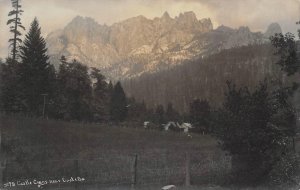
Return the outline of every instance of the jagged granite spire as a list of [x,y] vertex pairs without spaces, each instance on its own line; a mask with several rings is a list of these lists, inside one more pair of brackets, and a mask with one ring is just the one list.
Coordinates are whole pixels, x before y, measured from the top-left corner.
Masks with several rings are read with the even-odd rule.
[[171,19],[171,18],[168,12],[166,11],[165,11],[161,18],[164,19]]
[[52,62],[64,54],[69,60],[74,58],[89,66],[96,67],[102,70],[110,79],[131,77],[138,76],[144,73],[159,71],[174,66],[198,56],[215,53],[221,50],[251,44],[262,41],[263,34],[251,32],[248,27],[242,27],[238,29],[230,29],[229,27],[221,26],[217,30],[213,30],[212,21],[208,18],[198,19],[195,13],[191,11],[182,14],[172,19],[167,11],[160,18],[149,19],[143,16],[138,16],[121,21],[110,26],[99,24],[92,19],[78,16],[71,21],[63,30],[50,34],[47,39],[49,46],[50,57]]
[[273,23],[269,25],[269,26],[264,34],[264,36],[268,38],[275,35],[277,33],[282,33],[282,31],[281,26],[277,23]]

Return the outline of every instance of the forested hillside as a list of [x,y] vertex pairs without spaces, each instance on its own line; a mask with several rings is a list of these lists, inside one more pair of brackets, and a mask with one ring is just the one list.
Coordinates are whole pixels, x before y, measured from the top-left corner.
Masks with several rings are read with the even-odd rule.
[[226,90],[226,80],[231,81],[239,86],[244,85],[252,88],[265,78],[275,77],[276,64],[272,64],[277,60],[273,55],[273,51],[270,45],[254,45],[252,46],[246,46],[223,51],[210,57],[202,58],[192,62],[186,62],[186,63],[171,69],[152,74],[145,74],[140,77],[123,81],[123,85],[128,96],[133,96],[139,101],[144,101],[150,107],[154,107],[157,105],[161,104],[165,106],[169,103],[172,103],[176,109],[182,113],[189,111],[189,104],[195,99],[205,99],[209,101],[211,105],[216,106],[220,105],[223,99],[225,88]]

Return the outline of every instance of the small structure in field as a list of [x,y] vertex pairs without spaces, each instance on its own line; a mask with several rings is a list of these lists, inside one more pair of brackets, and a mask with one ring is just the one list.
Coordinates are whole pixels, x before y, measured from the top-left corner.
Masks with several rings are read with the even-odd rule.
[[188,133],[190,129],[192,129],[193,128],[191,123],[183,123],[180,125],[177,121],[176,126],[177,124],[178,128],[182,129],[184,133]]
[[[166,124],[161,124],[162,127],[161,130],[166,131],[172,130],[173,131],[183,131],[184,133],[188,133],[190,129],[194,128],[193,127],[191,123],[184,123],[180,124],[177,122],[175,123],[174,121],[170,121]],[[151,121],[146,121],[143,123],[143,127],[146,129],[157,129],[160,127],[156,125],[155,124],[150,122]]]
[[145,121],[143,127],[144,125],[144,127],[146,130],[149,126],[150,122],[149,121]]
[[145,121],[143,124],[143,127],[146,129],[159,129],[159,126],[149,121]]
[[174,185],[168,185],[161,188],[163,190],[169,190],[176,189],[176,186]]
[[164,132],[165,131],[167,131],[171,129],[174,130],[176,130],[177,126],[175,123],[176,122],[170,121],[166,124],[162,124]]

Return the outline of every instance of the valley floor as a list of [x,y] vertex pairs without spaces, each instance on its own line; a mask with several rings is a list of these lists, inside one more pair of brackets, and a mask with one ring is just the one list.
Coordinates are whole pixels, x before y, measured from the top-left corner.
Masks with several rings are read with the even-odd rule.
[[158,184],[172,184],[181,185],[185,183],[187,166],[189,168],[190,180],[194,184],[215,183],[222,183],[230,168],[230,158],[217,147],[217,142],[211,136],[193,134],[189,136],[178,132],[170,132],[144,129],[142,123],[96,124],[80,123],[48,120],[18,116],[9,116],[1,115],[2,142],[5,162],[5,168],[3,172],[4,183],[11,182],[41,180],[59,180],[63,178],[80,177],[85,178],[85,184],[116,185],[129,185],[133,183],[144,186],[150,186]]
[[[220,150],[215,139],[211,136],[194,134],[188,136],[182,133],[151,130],[144,129],[142,123],[98,124],[79,123],[29,118],[18,116],[9,116],[1,115],[0,119],[2,138],[2,152],[0,157],[4,166],[3,174],[3,183],[38,180],[43,181],[58,180],[56,186],[46,184],[39,187],[37,185],[19,186],[18,189],[38,189],[42,188],[49,189],[83,189],[92,190],[96,189],[123,190],[131,189],[131,184],[136,184],[136,189],[144,190],[161,189],[163,185],[172,184],[178,186],[177,190],[194,190],[198,189],[221,190],[234,189],[261,190],[265,188],[224,188],[220,186],[227,182],[231,165],[231,158]],[[62,183],[62,178],[66,179],[80,177],[86,179],[76,186],[76,182],[70,182],[70,185]],[[192,185],[191,187],[183,187],[188,176]]]

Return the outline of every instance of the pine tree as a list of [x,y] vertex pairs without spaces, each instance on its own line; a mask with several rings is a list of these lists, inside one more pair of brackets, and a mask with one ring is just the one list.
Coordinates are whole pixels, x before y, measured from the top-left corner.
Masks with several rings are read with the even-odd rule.
[[[297,72],[299,71],[300,65],[300,60],[298,56],[297,55],[297,45],[295,40],[295,36],[291,33],[288,33],[284,35],[280,33],[281,34],[275,34],[275,36],[272,36],[271,39],[272,44],[275,48],[276,50],[275,55],[279,56],[279,59],[277,63],[280,66],[282,70],[286,72],[288,76],[293,75]],[[300,36],[300,31],[299,33],[299,38]]]
[[15,113],[25,111],[24,96],[22,92],[23,87],[21,85],[20,73],[21,69],[20,68],[20,64],[19,64],[11,59],[13,58],[8,58],[5,63],[4,63],[0,65],[1,69],[0,74],[0,82],[1,80],[0,89],[0,102],[1,110],[8,113]]
[[[284,35],[280,33],[270,38],[272,44],[275,49],[275,54],[279,58],[276,64],[280,66],[281,70],[284,71],[287,76],[293,76],[288,79],[287,84],[279,80],[275,86],[276,97],[279,102],[284,105],[288,105],[290,104],[287,100],[292,98],[293,106],[297,115],[299,114],[300,106],[299,101],[300,103],[299,79],[300,59],[299,42],[295,41],[295,36],[291,33],[287,33]],[[289,140],[293,139],[293,147],[294,151],[287,151],[283,154],[279,160],[276,165],[274,165],[270,175],[273,182],[282,183],[289,181],[293,181],[294,177],[298,176],[299,166],[299,158],[295,150],[294,137],[296,134],[296,130],[291,130],[292,126],[290,123],[291,121],[296,120],[295,115],[289,114],[288,110],[284,110],[281,114],[277,114],[276,119],[278,123],[282,123],[282,125],[286,125],[286,127],[283,131],[285,138]],[[284,107],[276,102],[275,106],[280,107]],[[300,39],[300,29],[298,29],[298,36]],[[292,81],[292,85],[288,84]],[[300,25],[300,22],[295,23]],[[299,120],[297,117],[297,123]]]
[[144,99],[141,104],[140,102],[140,110],[139,108],[140,112],[140,117],[141,121],[149,120],[148,119],[148,112],[147,107],[144,101]]
[[196,99],[190,105],[190,120],[195,128],[194,131],[201,132],[201,133],[203,132],[207,133],[211,132],[210,125],[210,106],[208,102],[209,101]]
[[27,110],[29,114],[34,115],[41,115],[41,111],[43,108],[43,99],[42,94],[47,94],[50,99],[53,93],[53,84],[55,77],[55,71],[53,66],[48,62],[49,58],[47,52],[46,43],[44,39],[41,35],[41,29],[39,25],[38,20],[35,18],[31,24],[31,28],[25,38],[24,43],[20,48],[20,55],[22,60],[21,65],[21,81],[26,102],[27,106]]
[[110,81],[107,88],[108,90],[109,97],[111,97],[113,92],[114,87],[112,81]]
[[21,6],[19,0],[11,0],[12,4],[13,10],[9,12],[8,16],[12,18],[7,21],[7,25],[11,25],[10,27],[10,31],[13,35],[13,38],[9,39],[10,46],[12,46],[11,54],[13,58],[8,58],[3,65],[2,63],[0,76],[2,85],[0,90],[1,92],[0,97],[1,105],[2,109],[6,112],[19,112],[24,110],[25,103],[23,97],[21,90],[25,87],[21,87],[20,80],[20,66],[17,61],[18,55],[18,51],[19,53],[18,47],[22,40],[20,39],[21,33],[18,28],[25,30],[25,27],[21,23],[20,15],[24,12],[21,10]]
[[162,124],[166,122],[165,111],[163,105],[159,105],[156,107],[155,114],[155,122],[158,124]]
[[122,87],[120,82],[117,82],[115,86],[114,87],[111,98],[110,108],[110,112],[112,121],[119,122],[123,121],[126,119],[128,110],[127,109],[127,102],[125,93]]
[[173,105],[172,103],[168,103],[168,105],[166,111],[166,120],[169,121],[177,121],[181,118],[179,118],[179,112],[178,114],[174,108],[173,109]]
[[131,121],[134,121],[139,120],[140,115],[139,110],[139,106],[134,97],[129,97],[127,100],[128,106],[128,110],[127,119]]
[[127,119],[131,121],[143,122],[144,121],[147,119],[147,110],[146,106],[144,102],[140,103],[136,101],[134,97],[130,97],[132,98],[128,98],[127,103],[128,101],[128,117]]
[[109,96],[108,85],[106,81],[105,80],[105,76],[101,74],[100,70],[96,68],[90,68],[92,69],[91,73],[91,77],[94,81],[93,86],[93,103],[94,111],[93,109],[94,115],[94,119],[98,121],[103,121],[108,120],[109,116]]
[[258,86],[252,94],[247,87],[238,89],[233,85],[229,83],[223,108],[219,110],[218,117],[215,128],[215,135],[219,138],[222,148],[230,153],[233,157],[233,168],[237,173],[236,180],[240,180],[240,182],[250,182],[250,183],[262,181],[268,178],[274,166],[279,163],[281,158],[289,153],[291,149],[291,139],[295,134],[295,119],[293,107],[288,101],[288,96],[284,89],[279,89],[273,92],[269,91],[265,82]]
[[88,71],[88,67],[75,60],[71,62],[67,62],[63,56],[61,60],[62,63],[59,68],[59,71],[57,75],[57,84],[59,93],[57,99],[58,103],[57,104],[60,117],[67,120],[89,121],[92,120],[92,86]]
[[12,4],[13,10],[9,12],[8,16],[13,17],[7,21],[7,25],[11,25],[10,27],[10,31],[13,35],[13,38],[9,39],[9,42],[12,47],[12,53],[11,51],[13,61],[16,61],[17,57],[18,49],[18,45],[23,42],[22,41],[19,37],[22,35],[18,28],[25,30],[25,27],[22,25],[20,17],[20,15],[25,11],[21,10],[20,0],[11,0]]

